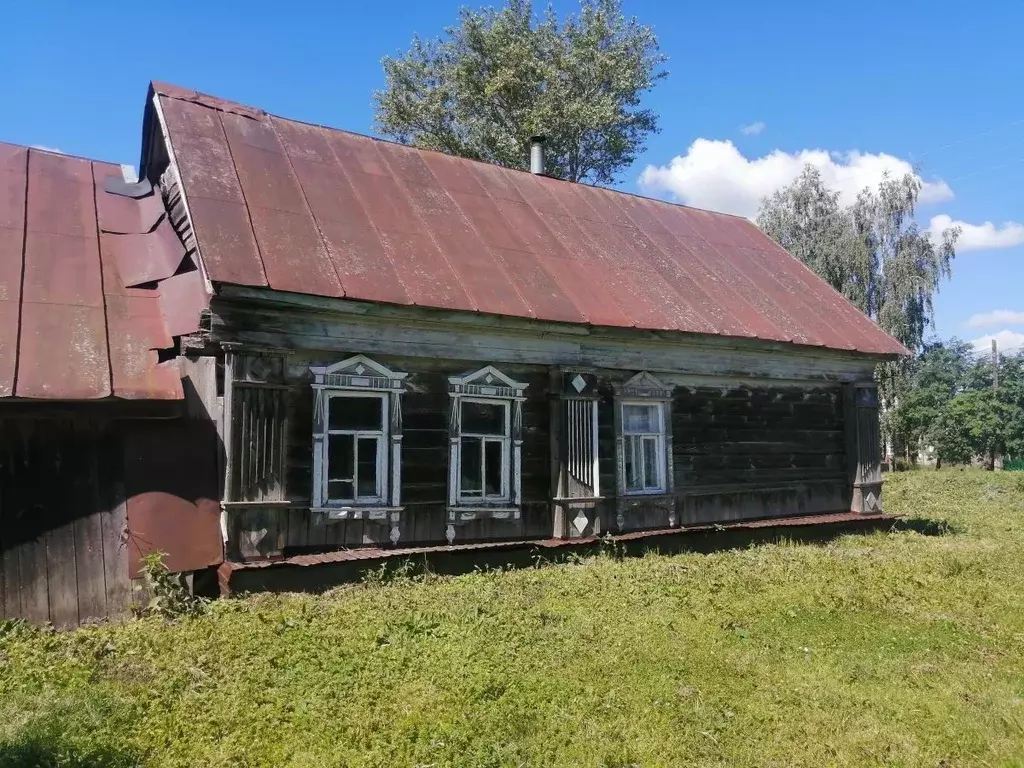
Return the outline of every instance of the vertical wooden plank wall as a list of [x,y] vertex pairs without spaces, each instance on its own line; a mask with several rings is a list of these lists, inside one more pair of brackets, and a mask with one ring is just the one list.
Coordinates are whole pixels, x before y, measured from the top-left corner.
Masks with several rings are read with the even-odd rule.
[[113,424],[69,417],[38,419],[24,418],[0,420],[0,618],[22,618],[37,624],[49,622],[60,628],[71,628],[86,620],[116,616],[125,613],[131,598],[125,541],[126,526],[120,438]]

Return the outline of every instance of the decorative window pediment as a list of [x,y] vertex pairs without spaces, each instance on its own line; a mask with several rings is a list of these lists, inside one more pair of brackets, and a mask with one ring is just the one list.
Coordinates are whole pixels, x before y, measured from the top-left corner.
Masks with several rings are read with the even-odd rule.
[[453,396],[458,395],[469,395],[474,396],[523,399],[527,384],[515,381],[494,367],[489,365],[476,371],[459,376],[449,377],[450,392]]
[[[673,486],[671,409],[672,388],[644,370],[615,388],[616,396],[615,419],[618,491],[619,497],[672,494]],[[622,509],[620,505],[618,516],[622,528]]]
[[520,513],[521,497],[522,406],[527,384],[516,381],[491,365],[460,376],[449,376],[450,412],[449,500],[447,538],[452,541],[455,535],[455,524],[487,516],[493,519],[517,519]]
[[392,523],[391,540],[398,541],[401,492],[401,457],[402,423],[401,396],[404,392],[407,373],[394,371],[363,355],[357,355],[329,366],[310,367],[315,395],[313,439],[314,443],[314,474],[312,507],[332,518],[344,519],[349,517],[375,519],[374,514],[387,510]]
[[649,372],[644,371],[637,374],[624,383],[615,386],[616,395],[621,398],[649,398],[665,400],[670,400],[672,396],[672,387],[662,382]]
[[409,374],[393,371],[381,364],[363,355],[357,355],[329,366],[310,368],[314,388],[319,386],[342,389],[356,389],[386,391],[404,391],[404,381]]

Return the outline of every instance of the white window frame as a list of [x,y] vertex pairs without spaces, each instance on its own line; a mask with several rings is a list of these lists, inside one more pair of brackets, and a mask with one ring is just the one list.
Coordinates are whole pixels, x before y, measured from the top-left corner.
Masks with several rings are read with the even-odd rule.
[[[474,397],[460,397],[457,406],[460,410],[457,454],[458,470],[457,475],[458,489],[456,498],[459,505],[468,506],[478,503],[490,504],[495,503],[510,503],[512,498],[511,486],[512,464],[511,445],[512,417],[511,400],[505,399]],[[504,433],[500,436],[480,433],[468,432],[462,429],[462,406],[467,403],[474,403],[488,405],[497,405],[503,409],[504,425]],[[481,494],[467,495],[462,485],[463,439],[468,437],[481,439]],[[486,494],[486,446],[489,442],[501,445],[501,491],[497,494]]]
[[[387,490],[387,445],[389,433],[388,393],[348,391],[329,391],[326,396],[327,400],[326,426],[323,447],[322,498],[325,506],[357,506],[380,505],[385,503]],[[330,429],[330,412],[335,403],[357,399],[367,399],[378,400],[381,419],[381,430]],[[353,463],[352,472],[353,496],[349,498],[332,499],[330,494],[331,470],[329,461],[331,437],[336,435],[350,435],[353,439]],[[359,439],[374,438],[376,442],[376,481],[375,494],[368,496],[359,496]]]
[[[622,426],[623,456],[623,469],[622,490],[624,496],[663,494],[668,491],[667,473],[665,408],[662,402],[642,399],[624,399],[619,401],[619,415]],[[647,487],[645,479],[643,488],[629,488],[626,466],[626,454],[635,454],[631,449],[631,442],[639,445],[639,460],[640,474],[644,476],[646,443],[653,438],[657,457],[657,485]],[[628,432],[625,426],[625,410],[629,405],[655,409],[657,416],[657,432]]]
[[[449,435],[450,441],[448,495],[448,526],[446,537],[451,541],[454,537],[454,526],[486,515],[494,519],[519,519],[521,502],[522,428],[522,410],[527,384],[513,380],[493,366],[488,366],[461,376],[449,376],[450,414]],[[462,441],[462,403],[463,401],[505,405],[506,410],[505,434],[503,440],[502,495],[465,496],[462,491],[461,475]],[[489,439],[498,436],[482,436]]]
[[[404,392],[407,373],[394,371],[363,355],[356,355],[329,366],[310,367],[315,398],[313,433],[313,468],[311,510],[328,514],[329,519],[365,518],[364,512],[374,519],[374,515],[401,511],[401,456],[402,434],[401,397]],[[329,434],[350,434],[377,438],[377,493],[373,496],[358,496],[357,467],[353,473],[353,499],[328,499]],[[332,402],[355,397],[376,398],[381,400],[381,430],[330,430],[329,414]],[[358,437],[354,438],[354,459],[358,454]]]
[[[663,383],[650,373],[645,371],[637,374],[624,383],[615,385],[615,415],[617,494],[620,498],[669,495],[674,494],[674,471],[672,457],[673,438],[671,413],[672,387]],[[626,453],[629,435],[624,430],[623,408],[628,405],[657,406],[660,433],[633,433],[656,438],[659,455],[659,484],[657,488],[628,489],[626,479]],[[620,504],[617,513],[621,530],[623,509]]]

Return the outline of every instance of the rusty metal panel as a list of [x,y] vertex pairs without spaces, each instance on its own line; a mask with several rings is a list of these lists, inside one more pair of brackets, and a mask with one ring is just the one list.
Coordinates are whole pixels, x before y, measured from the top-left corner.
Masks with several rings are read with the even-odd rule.
[[485,311],[516,316],[531,316],[535,314],[516,290],[514,282],[501,265],[493,259],[454,201],[439,184],[425,163],[420,159],[418,151],[390,144],[382,144],[381,153],[388,165],[402,181],[401,185],[432,239],[468,294],[476,308]]
[[189,196],[188,201],[196,236],[209,277],[212,281],[255,286],[268,286],[246,207],[241,203]]
[[679,242],[649,211],[652,201],[632,195],[615,195],[615,201],[628,215],[628,221],[640,235],[652,248],[651,255],[653,264],[676,290],[688,300],[698,316],[699,324],[695,324],[692,330],[698,333],[716,333],[741,337],[750,337],[755,334],[737,318],[728,305],[728,290],[723,297],[723,286],[717,285],[713,275],[686,248],[681,248]]
[[0,398],[13,395],[19,324],[23,259],[28,149],[0,143]]
[[167,333],[171,336],[189,335],[198,332],[201,314],[208,306],[208,296],[202,275],[197,269],[176,275],[160,282],[158,303]]
[[166,215],[163,202],[158,192],[139,199],[135,199],[103,191],[103,177],[98,177],[96,181],[98,218],[100,229],[106,233],[127,234],[141,234],[153,231],[160,219]]
[[639,283],[638,289],[651,299],[661,315],[660,323],[667,329],[691,332],[701,332],[701,328],[706,328],[689,302],[662,275],[653,262],[658,250],[645,239],[639,231],[627,226],[629,222],[624,211],[609,200],[614,194],[591,187],[576,185],[563,185],[559,199],[571,206],[576,216],[585,222],[596,252],[601,253],[606,262],[635,275]]
[[142,234],[105,234],[103,238],[104,246],[114,258],[117,266],[118,273],[125,287],[133,287],[166,279],[176,273],[186,255],[185,249],[168,218],[164,217],[153,232]]
[[583,322],[596,325],[625,326],[629,324],[628,314],[600,281],[591,278],[581,265],[564,246],[534,209],[523,203],[516,202],[507,198],[499,198],[495,202],[506,224],[521,236],[560,292],[568,298]]
[[[261,111],[183,89],[154,84],[162,102],[205,257],[222,262],[209,269],[213,281],[272,286],[276,289],[408,304],[603,325],[743,337],[888,354],[906,351],[744,219],[515,171],[266,115]],[[226,203],[245,204],[260,250],[247,247],[246,221]],[[266,277],[243,266],[261,255]]]
[[15,396],[27,398],[75,400],[103,398],[111,394],[104,311],[101,307],[37,303],[27,301],[23,304],[18,374]]
[[138,576],[141,557],[155,551],[166,552],[165,564],[173,572],[198,570],[220,563],[223,557],[218,496],[217,453],[220,449],[213,424],[196,420],[135,423],[125,429],[125,479],[131,576]]
[[108,296],[106,308],[113,396],[125,399],[183,399],[183,394],[180,376],[173,368],[160,367],[157,350],[172,347],[172,340],[161,316],[157,296]]
[[394,303],[409,303],[409,298],[402,285],[399,273],[388,257],[378,234],[371,223],[363,205],[337,161],[322,128],[283,121],[274,121],[274,127],[285,150],[307,206],[319,230],[331,262],[347,295],[356,298]]

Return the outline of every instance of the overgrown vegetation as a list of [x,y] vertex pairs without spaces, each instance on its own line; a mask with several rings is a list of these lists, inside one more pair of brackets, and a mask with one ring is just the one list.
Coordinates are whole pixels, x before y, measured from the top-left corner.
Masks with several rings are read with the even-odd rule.
[[445,578],[395,574],[322,596],[262,596],[212,603],[204,612],[170,621],[155,616],[60,635],[7,624],[0,639],[0,765],[504,766],[857,765],[935,766],[1012,765],[1024,763],[1024,491],[1015,474],[950,470],[893,474],[887,487],[889,509],[911,516],[890,532],[846,536],[826,545],[784,543],[716,553],[622,558],[602,556],[572,564]]
[[970,463],[975,457],[984,457],[991,466],[997,453],[1005,452],[1015,457],[1024,457],[1024,353],[999,357],[999,388],[994,387],[994,367],[988,354],[979,358],[971,345],[953,339],[947,342],[927,343],[918,358],[908,362],[908,387],[888,416],[888,420],[906,439],[907,454],[912,454],[919,445],[933,447],[937,465]]

